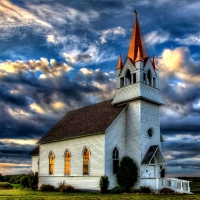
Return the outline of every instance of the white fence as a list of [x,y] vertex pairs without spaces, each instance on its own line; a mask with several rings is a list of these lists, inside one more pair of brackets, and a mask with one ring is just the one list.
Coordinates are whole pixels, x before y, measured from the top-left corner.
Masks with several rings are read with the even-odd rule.
[[177,192],[184,193],[190,193],[190,190],[189,181],[173,178],[141,178],[141,186],[145,186],[149,187],[154,190],[159,190],[165,187],[169,188]]

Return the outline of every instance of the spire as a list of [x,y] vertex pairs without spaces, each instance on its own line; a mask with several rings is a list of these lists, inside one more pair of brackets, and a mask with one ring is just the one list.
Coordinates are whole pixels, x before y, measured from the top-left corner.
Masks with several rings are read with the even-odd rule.
[[120,56],[118,60],[118,66],[117,64],[116,70],[124,68],[123,67],[122,57],[120,53]]
[[158,69],[157,64],[156,66],[156,61],[154,55],[153,53],[152,64],[154,68],[154,69]]
[[135,14],[135,21],[134,28],[132,34],[130,43],[129,47],[128,56],[134,63],[135,61],[137,56],[138,48],[140,49],[141,58],[144,60],[144,59],[148,57],[146,51],[143,40],[141,33],[139,24],[138,20],[137,15],[138,14],[136,10],[134,10]]
[[144,60],[141,56],[140,48],[138,46],[137,58],[136,56],[135,62],[140,61],[144,62]]

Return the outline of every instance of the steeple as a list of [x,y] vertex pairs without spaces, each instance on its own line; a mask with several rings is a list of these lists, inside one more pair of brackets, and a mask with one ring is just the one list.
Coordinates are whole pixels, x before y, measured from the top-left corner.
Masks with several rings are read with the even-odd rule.
[[154,69],[158,69],[157,64],[156,66],[156,61],[154,55],[153,53],[152,64],[154,68]]
[[140,53],[143,60],[149,56],[147,55],[143,40],[142,35],[140,29],[139,22],[137,16],[137,12],[138,11],[134,10],[135,14],[135,21],[134,28],[133,30],[131,39],[128,52],[128,57],[133,61],[131,62],[135,62],[137,57],[138,49],[139,48]]
[[138,46],[137,58],[136,56],[135,62],[140,61],[142,61],[143,63],[144,60],[141,55],[140,48]]
[[120,56],[118,60],[118,66],[117,64],[116,70],[124,68],[123,67],[122,57],[120,53]]

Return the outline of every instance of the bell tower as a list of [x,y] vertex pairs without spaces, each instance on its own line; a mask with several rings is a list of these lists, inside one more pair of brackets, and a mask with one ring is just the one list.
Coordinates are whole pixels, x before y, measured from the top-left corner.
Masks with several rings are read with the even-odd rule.
[[[160,95],[159,78],[159,73],[154,56],[151,59],[147,54],[142,36],[138,19],[137,12],[135,11],[135,21],[132,33],[127,56],[124,63],[120,54],[116,71],[116,90],[114,100],[112,101],[112,105],[119,106],[123,104],[128,104],[126,111],[126,123],[124,124],[126,128],[125,135],[125,154],[133,159],[136,163],[138,167],[139,175],[138,181],[135,187],[139,187],[146,176],[153,178],[160,176],[160,168],[166,163],[161,152],[161,145],[162,137],[160,133],[160,121],[159,110],[160,106],[164,104]],[[153,156],[150,160],[146,161],[146,157],[153,151]],[[153,158],[156,164],[151,164]]]
[[135,22],[131,38],[127,57],[123,65],[122,56],[120,55],[117,66],[116,71],[116,90],[115,97],[112,104],[116,105],[126,103],[135,99],[145,99],[160,105],[164,104],[160,96],[159,77],[159,73],[154,56],[151,60],[147,54],[141,32],[136,9],[135,12]]

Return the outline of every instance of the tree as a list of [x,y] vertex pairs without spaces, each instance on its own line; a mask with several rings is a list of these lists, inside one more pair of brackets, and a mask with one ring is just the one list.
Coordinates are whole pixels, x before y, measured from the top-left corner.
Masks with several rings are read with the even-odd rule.
[[104,175],[105,176],[101,176],[99,183],[99,185],[101,189],[101,193],[107,193],[107,190],[109,186],[109,181],[108,176]]
[[4,180],[4,178],[2,174],[0,172],[0,182],[3,182]]
[[20,183],[22,188],[29,188],[30,187],[29,183],[29,179],[28,175],[25,175],[20,178]]
[[119,185],[124,188],[126,192],[129,192],[131,187],[133,187],[135,182],[137,181],[138,173],[138,168],[136,164],[130,157],[126,156],[124,156],[120,162],[117,174],[117,180]]
[[30,188],[34,190],[38,188],[38,172],[33,173],[35,172],[31,172],[29,175],[29,182]]

